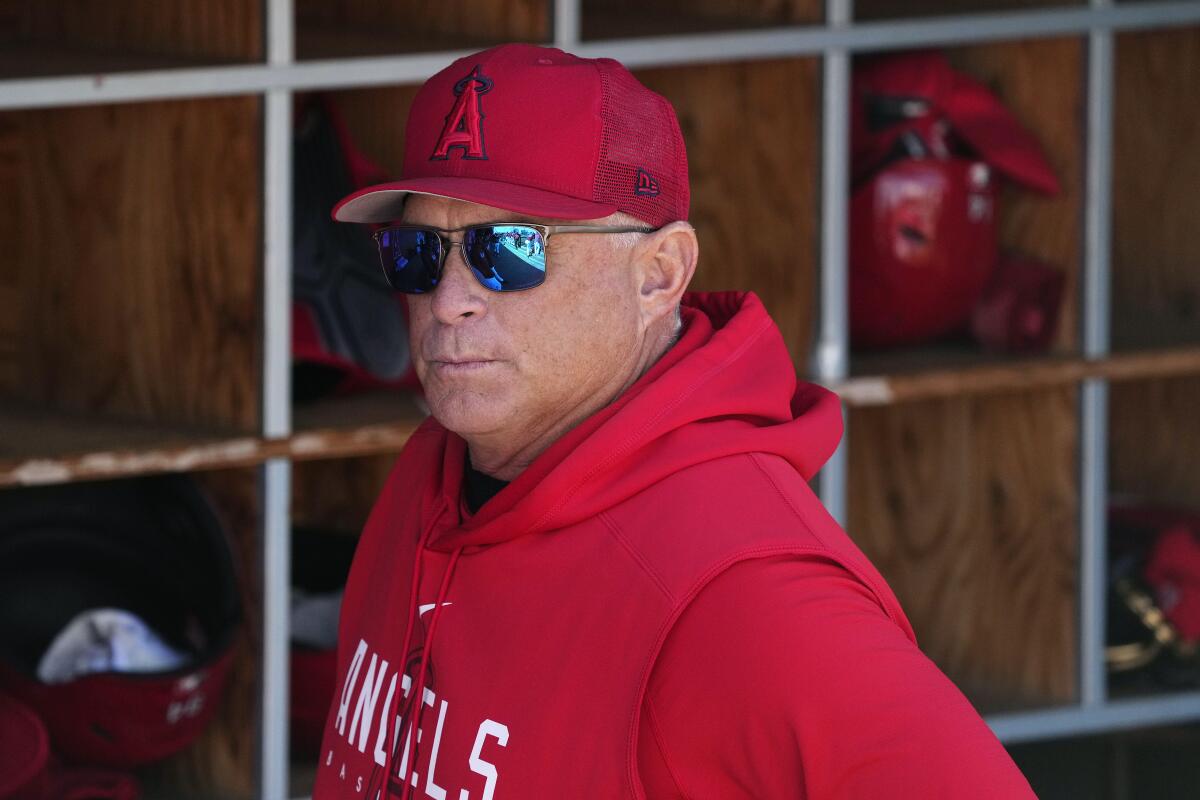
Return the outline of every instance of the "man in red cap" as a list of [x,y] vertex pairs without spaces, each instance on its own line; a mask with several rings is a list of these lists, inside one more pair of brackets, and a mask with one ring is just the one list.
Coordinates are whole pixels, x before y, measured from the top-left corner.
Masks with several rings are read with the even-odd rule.
[[355,193],[336,206],[336,219],[381,225],[374,235],[388,281],[409,296],[411,353],[432,413],[403,450],[364,530],[347,585],[339,632],[338,683],[321,750],[314,798],[737,798],[1023,798],[1033,796],[1025,780],[968,702],[916,647],[911,628],[888,586],[811,493],[808,484],[842,434],[839,400],[821,387],[799,382],[778,330],[752,294],[684,295],[700,254],[688,217],[688,176],[682,137],[672,107],[611,59],[587,60],[548,48],[508,44],[461,59],[426,82],[409,113],[403,179]]

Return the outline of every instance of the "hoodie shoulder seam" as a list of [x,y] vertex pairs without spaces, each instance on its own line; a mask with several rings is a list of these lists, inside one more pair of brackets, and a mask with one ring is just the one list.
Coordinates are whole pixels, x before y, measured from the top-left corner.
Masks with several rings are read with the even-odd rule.
[[611,535],[615,539],[660,591],[669,603],[673,605],[678,601],[660,575],[653,568],[644,555],[633,546],[607,511],[601,511],[597,516],[607,529]]
[[893,610],[885,600],[886,593],[882,591],[870,574],[864,571],[850,559],[833,550],[814,526],[810,524],[807,517],[769,471],[762,465],[760,453],[750,453],[749,456],[756,467],[791,511],[799,523],[819,542],[821,549],[837,563],[852,574],[874,593],[877,602],[889,619],[903,629],[904,625],[895,615]]

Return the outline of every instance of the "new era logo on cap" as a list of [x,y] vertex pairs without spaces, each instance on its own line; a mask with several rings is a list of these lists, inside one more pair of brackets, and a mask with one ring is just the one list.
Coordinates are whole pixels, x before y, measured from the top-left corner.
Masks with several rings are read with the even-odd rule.
[[639,168],[636,175],[635,194],[642,196],[652,197],[660,195],[660,190],[658,182],[645,169]]

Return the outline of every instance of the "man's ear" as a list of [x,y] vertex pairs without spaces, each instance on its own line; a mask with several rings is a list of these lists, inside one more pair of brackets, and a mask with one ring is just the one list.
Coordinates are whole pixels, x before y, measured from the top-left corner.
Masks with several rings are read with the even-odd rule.
[[694,229],[686,222],[679,221],[670,223],[657,231],[644,236],[635,249],[636,274],[638,282],[638,296],[644,325],[648,328],[659,320],[673,314],[694,274],[698,260],[699,248]]

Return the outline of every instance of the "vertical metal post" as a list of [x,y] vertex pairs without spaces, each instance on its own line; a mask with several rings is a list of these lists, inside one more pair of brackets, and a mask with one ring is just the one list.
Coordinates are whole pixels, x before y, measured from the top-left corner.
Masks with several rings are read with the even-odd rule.
[[[1095,379],[1083,382],[1080,399],[1080,643],[1080,700],[1085,709],[1105,704],[1107,692],[1104,656],[1106,618],[1107,525],[1108,389],[1106,381]],[[1111,248],[1113,85],[1114,41],[1112,30],[1095,28],[1089,34],[1088,63],[1087,157],[1085,196],[1085,258],[1083,278],[1082,350],[1085,358],[1101,357],[1109,353]],[[1110,6],[1112,0],[1091,0],[1094,8]]]
[[[818,381],[829,384],[843,380],[849,373],[847,294],[848,244],[850,77],[850,54],[845,48],[831,47],[824,51],[823,68],[821,247],[819,331],[814,359],[813,372]],[[840,445],[818,476],[818,492],[829,513],[842,524],[846,524],[847,431]],[[826,0],[827,23],[831,29],[842,29],[850,25],[853,15],[852,0]]]
[[[267,437],[282,437],[291,433],[290,413],[292,201],[292,92],[288,89],[270,89],[264,94],[263,297],[262,432]],[[260,684],[258,775],[259,795],[264,800],[281,800],[288,796],[288,749],[290,526],[290,461],[273,458],[260,469],[262,528],[262,650]],[[272,67],[291,64],[294,56],[294,12],[292,0],[266,0],[267,61]]]
[[554,46],[570,52],[580,40],[580,10],[581,0],[553,0],[553,40]]

